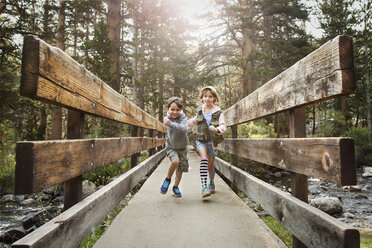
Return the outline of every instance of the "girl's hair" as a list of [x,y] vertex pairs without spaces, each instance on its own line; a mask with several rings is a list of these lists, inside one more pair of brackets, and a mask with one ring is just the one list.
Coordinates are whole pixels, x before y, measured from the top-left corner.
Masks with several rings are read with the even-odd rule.
[[199,96],[199,98],[202,102],[202,99],[205,93],[209,91],[213,96],[215,99],[213,103],[217,103],[219,100],[217,92],[215,88],[211,86],[207,86],[203,88]]
[[183,109],[183,107],[182,100],[180,98],[176,97],[173,97],[169,98],[167,103],[168,109],[169,109],[172,103],[174,103],[179,107],[177,108]]

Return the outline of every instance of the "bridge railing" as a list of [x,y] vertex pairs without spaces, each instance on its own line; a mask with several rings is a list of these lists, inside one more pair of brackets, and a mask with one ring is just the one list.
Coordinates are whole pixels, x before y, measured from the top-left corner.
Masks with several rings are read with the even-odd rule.
[[[227,178],[253,200],[260,204],[268,213],[290,231],[294,236],[294,247],[359,247],[360,240],[358,230],[348,226],[319,210],[307,204],[308,198],[308,191],[307,176],[318,178],[341,185],[351,185],[356,184],[356,169],[355,164],[354,141],[349,138],[306,138],[304,106],[336,97],[353,93],[355,89],[352,38],[344,36],[337,36],[271,80],[231,107],[224,111],[226,125],[233,127],[233,138],[224,141],[219,148],[225,152],[292,172],[292,196],[220,159],[216,159],[216,168]],[[284,111],[290,111],[290,121],[289,126],[290,138],[266,139],[237,139],[236,125],[279,113]]]
[[[156,130],[161,137],[166,131],[165,126],[159,121],[151,116],[117,92],[78,63],[60,49],[52,46],[33,36],[25,36],[23,49],[22,74],[20,91],[21,95],[44,102],[68,108],[67,133],[68,140],[28,141],[17,142],[16,150],[15,194],[27,194],[39,192],[46,188],[64,182],[64,206],[66,211],[23,238],[12,244],[12,247],[76,247],[90,234],[91,230],[105,218],[133,188],[165,155],[165,149],[152,156],[155,146],[159,151],[165,142],[165,138],[153,138]],[[122,158],[127,157],[148,149],[151,156],[146,160],[88,197],[82,200],[82,174],[117,161]],[[84,117],[86,113],[136,127],[149,129],[149,138],[139,137],[127,137],[83,139]]]

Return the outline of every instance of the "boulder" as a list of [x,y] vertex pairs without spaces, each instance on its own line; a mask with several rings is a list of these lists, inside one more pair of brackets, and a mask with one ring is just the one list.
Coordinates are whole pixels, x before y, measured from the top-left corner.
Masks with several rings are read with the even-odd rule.
[[32,198],[29,198],[25,200],[20,203],[22,205],[27,206],[37,204],[37,201],[36,200]]
[[89,181],[90,180],[84,180],[82,184],[82,190],[83,198],[85,198],[95,192],[96,192],[97,188],[95,184],[94,183]]
[[9,195],[5,195],[0,199],[0,203],[12,202],[16,202],[17,200],[16,201],[16,196],[11,194],[7,194]]
[[282,173],[280,172],[275,172],[274,175],[276,178],[281,178],[282,177]]
[[0,234],[0,241],[5,243],[10,244],[20,239],[26,235],[26,232],[24,228],[22,227],[16,227],[11,229],[6,231],[6,232]]
[[318,198],[311,200],[309,204],[331,215],[339,214],[342,213],[342,209],[343,210],[341,201],[336,197],[320,197],[322,198]]
[[47,211],[45,210],[41,211],[27,214],[23,219],[22,222],[22,226],[27,230],[33,227],[34,226],[39,227],[44,224],[45,221],[47,217]]

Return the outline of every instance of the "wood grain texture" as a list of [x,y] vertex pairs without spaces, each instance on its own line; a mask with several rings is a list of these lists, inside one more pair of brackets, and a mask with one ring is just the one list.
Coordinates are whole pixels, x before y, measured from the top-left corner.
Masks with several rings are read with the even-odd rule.
[[149,138],[113,138],[70,140],[41,141],[27,142],[18,142],[16,147],[17,151],[16,164],[16,183],[15,190],[16,194],[27,194],[37,192],[54,185],[83,174],[84,173],[114,162],[122,158],[127,157],[135,153],[159,146],[165,143],[165,139]]
[[28,235],[12,244],[12,247],[19,247],[48,248],[53,247],[57,248],[70,247],[78,247],[83,240],[90,234],[91,230],[99,224],[120,202],[139,182],[157,164],[164,158],[166,151],[162,150],[141,163],[137,166],[86,198],[81,201]]
[[345,36],[338,36],[322,46],[271,80],[234,105],[224,111],[225,121],[228,126],[246,122],[284,111],[294,108],[329,99],[341,95],[351,94],[356,88],[354,77],[353,51],[352,38]]
[[289,194],[282,191],[267,183],[216,157],[215,164],[215,168],[234,184],[250,198],[261,205],[265,211],[278,221],[288,230],[300,240],[308,247],[321,248],[338,247],[359,248],[360,240],[359,231],[348,226],[318,209],[313,207]]
[[232,154],[272,166],[305,175],[314,177],[332,182],[341,185],[356,185],[356,172],[354,146],[354,141],[349,138],[280,138],[278,139],[226,139],[219,145],[219,149]]
[[90,72],[84,66],[79,64],[59,48],[51,46],[34,36],[25,36],[23,50],[22,71],[22,75],[20,91],[21,95],[75,110],[88,113],[120,122],[156,130],[165,133],[166,131],[164,124],[141,109]]

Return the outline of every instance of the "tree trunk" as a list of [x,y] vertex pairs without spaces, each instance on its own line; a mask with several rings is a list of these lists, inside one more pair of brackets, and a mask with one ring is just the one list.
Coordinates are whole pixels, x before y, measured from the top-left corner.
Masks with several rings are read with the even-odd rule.
[[37,139],[40,140],[44,140],[46,135],[47,119],[46,108],[45,104],[42,104],[42,106],[40,110],[40,120],[37,133]]
[[[53,140],[61,139],[62,137],[62,108],[57,106],[51,109],[52,113],[51,112],[52,117],[51,130],[51,137],[49,137]],[[65,34],[65,28],[64,24],[65,18],[64,12],[65,6],[64,0],[59,0],[60,4],[60,7],[58,17],[58,26],[57,31],[58,29],[57,38],[57,47],[64,51],[65,49],[65,44],[64,40]]]
[[315,135],[316,125],[315,127],[316,123],[316,108],[314,104],[312,107],[313,118],[312,123],[313,124],[312,127],[312,135]]
[[[243,63],[242,61],[243,77],[243,97],[247,96],[248,95],[256,89],[256,86],[252,79],[250,72],[253,68],[253,64],[251,59],[249,59],[249,55],[254,51],[255,44],[254,43],[254,32],[251,28],[247,27],[243,27],[243,32],[242,30],[243,35],[242,48],[242,57]],[[250,17],[249,8],[249,2],[248,0],[244,0],[244,4],[245,5],[241,6],[246,8],[246,15]]]
[[108,24],[108,31],[110,40],[112,41],[113,47],[111,47],[110,59],[112,63],[109,71],[111,77],[110,84],[116,91],[120,92],[120,76],[121,72],[120,67],[120,35],[121,13],[121,0],[109,0],[108,3],[108,16],[107,20]]
[[1,2],[0,5],[0,15],[2,13],[6,6],[6,4],[5,0],[3,1],[5,2]]

